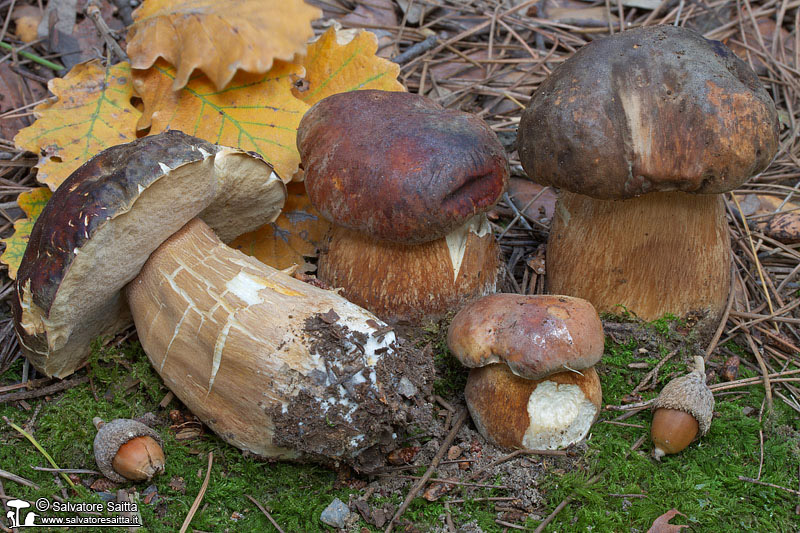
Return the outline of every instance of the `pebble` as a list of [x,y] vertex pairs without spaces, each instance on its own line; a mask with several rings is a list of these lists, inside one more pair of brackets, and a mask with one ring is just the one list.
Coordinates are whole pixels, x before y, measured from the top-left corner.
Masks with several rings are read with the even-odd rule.
[[350,513],[349,508],[340,499],[335,498],[325,509],[321,514],[320,518],[322,522],[333,527],[340,529],[344,528],[349,517]]
[[407,398],[411,398],[415,396],[418,391],[411,381],[404,377],[400,380],[397,391],[403,396]]

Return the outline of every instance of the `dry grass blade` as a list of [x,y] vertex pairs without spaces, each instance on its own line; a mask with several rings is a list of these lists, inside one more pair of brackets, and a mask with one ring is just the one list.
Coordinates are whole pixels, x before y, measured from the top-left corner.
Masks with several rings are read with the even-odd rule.
[[192,505],[180,529],[180,533],[185,533],[189,526],[202,501],[208,486],[210,478],[213,461],[213,452],[209,452],[208,457],[208,463],[206,475],[199,492]]

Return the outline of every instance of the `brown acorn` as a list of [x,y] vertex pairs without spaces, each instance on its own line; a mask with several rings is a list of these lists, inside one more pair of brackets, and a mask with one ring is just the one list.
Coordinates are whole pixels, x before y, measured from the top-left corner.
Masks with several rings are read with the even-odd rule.
[[147,480],[164,471],[165,458],[162,446],[163,442],[158,433],[142,423],[128,419],[116,419],[105,424],[98,416],[92,420],[98,431],[94,441],[94,450],[96,462],[103,475],[115,482],[122,483],[129,481],[142,481]]
[[697,438],[706,434],[710,427],[713,414],[714,400],[712,393],[706,384],[705,367],[703,357],[694,357],[695,368],[693,372],[669,382],[663,389],[653,405],[654,414],[651,429],[651,435],[654,445],[653,457],[657,460],[667,454],[674,454],[681,451]]

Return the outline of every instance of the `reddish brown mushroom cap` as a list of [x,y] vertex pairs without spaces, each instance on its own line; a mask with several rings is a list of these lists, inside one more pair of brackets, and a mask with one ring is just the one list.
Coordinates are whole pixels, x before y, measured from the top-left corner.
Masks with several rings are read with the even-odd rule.
[[473,115],[445,108],[417,94],[363,90],[333,95],[315,104],[303,117],[298,130],[298,148],[302,158],[307,190],[312,202],[324,217],[338,225],[367,233],[377,239],[409,244],[430,241],[443,236],[496,203],[507,184],[509,170],[503,147],[485,123]]
[[15,281],[16,295],[12,302],[16,331],[25,352],[36,368],[49,376],[66,377],[88,357],[88,344],[98,336],[112,334],[131,322],[121,291],[123,286],[136,276],[152,251],[194,217],[199,216],[215,229],[223,240],[229,240],[277,217],[285,199],[285,187],[270,165],[256,155],[211,144],[175,130],[106,149],[77,169],[55,192],[35,224]]
[[604,339],[602,324],[597,313],[590,303],[579,298],[545,295],[529,296],[514,294],[493,294],[465,306],[454,318],[449,328],[447,342],[452,353],[467,367],[479,367],[498,362],[506,363],[515,375],[528,379],[540,379],[559,371],[587,369],[599,361],[603,353]]
[[539,88],[521,118],[518,142],[521,161],[531,179],[598,199],[624,199],[656,191],[680,191],[710,194],[730,191],[766,167],[777,150],[779,123],[775,106],[753,72],[722,43],[706,39],[691,30],[672,26],[654,26],[627,31],[587,44],[557,69]]

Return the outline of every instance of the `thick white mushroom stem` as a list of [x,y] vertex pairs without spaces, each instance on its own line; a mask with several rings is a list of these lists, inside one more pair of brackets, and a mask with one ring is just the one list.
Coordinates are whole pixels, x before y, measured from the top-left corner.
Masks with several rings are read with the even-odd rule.
[[671,314],[684,319],[696,328],[702,338],[713,333],[724,311],[729,290],[730,274],[730,246],[722,195],[697,195],[678,192],[655,192],[630,200],[607,201],[562,191],[557,204],[547,248],[547,286],[550,293],[574,296],[590,301],[600,313],[623,314],[628,310],[647,322]]
[[357,455],[392,434],[392,424],[411,415],[399,391],[406,396],[424,393],[432,375],[429,361],[413,360],[412,353],[397,342],[394,333],[371,314],[334,293],[308,285],[224,245],[203,222],[195,218],[154,252],[138,276],[127,286],[127,295],[141,343],[152,364],[179,399],[228,443],[261,456],[292,459],[305,454],[358,464]]
[[442,316],[461,307],[463,303],[495,292],[499,263],[499,250],[484,214],[474,217],[461,227],[442,238],[419,244],[402,244],[377,240],[365,234],[335,225],[328,234],[326,249],[320,255],[318,271],[320,278],[332,286],[342,288],[342,294],[349,300],[373,312],[384,320],[417,323]]

